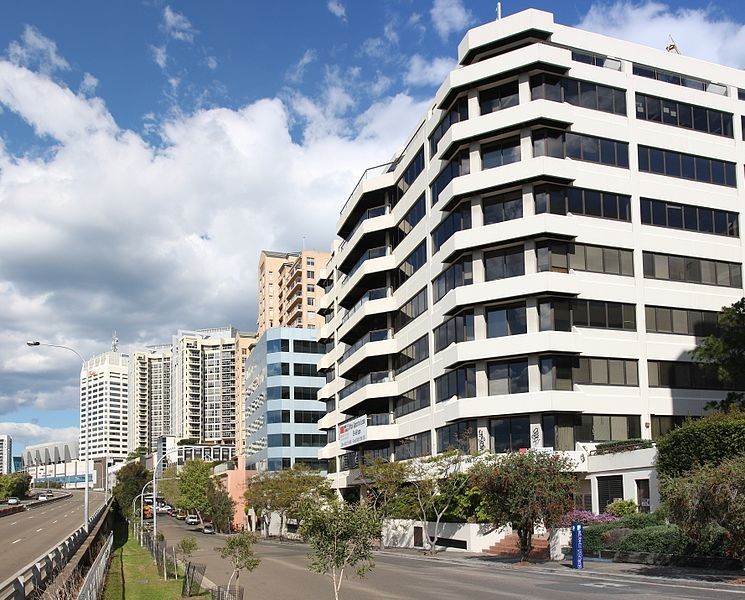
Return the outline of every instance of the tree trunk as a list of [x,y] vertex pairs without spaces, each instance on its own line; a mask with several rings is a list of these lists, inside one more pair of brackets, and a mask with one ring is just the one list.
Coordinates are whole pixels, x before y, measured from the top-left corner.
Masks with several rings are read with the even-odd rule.
[[519,547],[521,555],[521,561],[523,562],[527,561],[532,548],[533,522],[529,524],[524,524],[518,528]]

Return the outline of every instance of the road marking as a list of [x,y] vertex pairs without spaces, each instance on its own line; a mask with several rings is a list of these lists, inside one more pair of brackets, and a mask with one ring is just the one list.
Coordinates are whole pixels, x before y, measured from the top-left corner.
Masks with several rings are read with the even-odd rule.
[[36,530],[36,533],[41,532],[43,529],[44,528],[40,528]]
[[13,525],[17,524],[17,520],[16,522],[12,522],[11,525]]
[[629,587],[625,584],[606,582],[601,582],[599,583],[587,583],[581,584],[582,586],[602,588],[614,588]]
[[20,538],[12,542],[12,544],[15,544],[21,541],[22,538]]
[[59,521],[57,520],[55,520],[51,523],[55,524]]

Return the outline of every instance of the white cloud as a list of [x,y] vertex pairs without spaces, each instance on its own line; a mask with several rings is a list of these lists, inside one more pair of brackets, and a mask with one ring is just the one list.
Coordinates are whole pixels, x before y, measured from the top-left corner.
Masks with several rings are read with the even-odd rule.
[[13,446],[14,454],[20,454],[20,448],[29,445],[59,441],[64,442],[78,441],[79,435],[79,427],[74,427],[54,428],[39,425],[35,423],[27,422],[0,422],[0,431],[11,436],[13,440]]
[[385,93],[390,88],[394,81],[389,77],[379,72],[376,75],[376,79],[371,83],[369,84],[368,88],[370,92],[373,96],[379,96]]
[[406,84],[418,86],[439,86],[447,76],[449,72],[455,68],[456,64],[456,60],[445,57],[437,57],[428,61],[418,54],[411,57],[408,69],[403,78]]
[[99,81],[96,77],[91,74],[86,72],[83,77],[78,90],[79,94],[85,95],[85,96],[94,94],[98,85]]
[[290,68],[286,74],[286,79],[292,83],[297,84],[301,82],[303,78],[305,69],[306,67],[317,59],[317,52],[313,49],[307,49],[298,62],[294,66]]
[[162,70],[166,68],[168,58],[167,55],[167,51],[165,46],[155,46],[151,45],[150,50],[154,61]]
[[621,1],[610,3],[597,3],[592,5],[587,13],[577,26],[584,29],[662,49],[668,44],[668,35],[672,35],[681,52],[686,55],[738,68],[745,68],[745,24],[737,22],[718,13],[712,5],[701,8],[680,8],[656,1],[638,2]]
[[55,42],[43,36],[35,27],[26,25],[20,42],[14,41],[10,43],[7,52],[9,60],[16,65],[34,68],[45,74],[50,74],[57,70],[69,70],[69,63],[57,53],[57,47]]
[[210,70],[214,70],[217,69],[218,65],[218,61],[216,57],[210,55],[205,58],[205,63]]
[[346,12],[344,4],[339,0],[328,0],[327,5],[328,10],[335,16],[342,20],[342,21],[346,21]]
[[471,11],[464,7],[462,0],[434,0],[430,13],[433,24],[438,34],[443,41],[446,41],[451,33],[462,31],[475,22]]
[[189,43],[193,42],[194,37],[197,32],[193,27],[189,20],[182,14],[172,10],[167,4],[163,12],[163,28],[167,34],[173,39]]

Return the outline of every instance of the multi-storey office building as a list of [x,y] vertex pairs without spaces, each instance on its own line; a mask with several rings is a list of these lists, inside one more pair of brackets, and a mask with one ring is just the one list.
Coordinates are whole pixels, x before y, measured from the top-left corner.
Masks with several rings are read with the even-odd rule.
[[289,468],[300,463],[326,471],[326,462],[318,459],[318,450],[326,444],[326,434],[318,429],[317,421],[325,415],[325,404],[317,400],[317,392],[325,382],[324,377],[318,375],[316,365],[324,353],[325,347],[317,342],[313,331],[295,328],[271,328],[263,334],[247,360],[245,375],[246,387],[241,418],[245,423],[247,470],[276,471]]
[[129,430],[128,447],[131,452],[139,448],[147,448],[150,452],[155,449],[157,440],[161,435],[170,435],[170,421],[171,403],[170,399],[171,377],[171,362],[172,354],[170,345],[158,345],[131,353],[130,360],[129,387]]
[[[441,452],[470,432],[470,448],[499,452],[541,447],[573,452],[600,441],[655,437],[724,394],[689,358],[698,337],[713,331],[720,308],[741,298],[743,250],[739,228],[744,156],[745,75],[740,71],[558,25],[550,13],[528,10],[469,31],[458,48],[459,64],[439,89],[433,106],[398,157],[376,176],[363,178],[342,209],[337,230],[341,240],[320,279],[327,291],[318,309],[327,319],[318,336],[330,349],[318,364],[328,381],[319,394],[329,411],[319,424],[329,437],[320,457],[329,459],[336,488],[353,487],[359,458],[382,457],[399,460]],[[618,495],[649,501],[650,471],[636,480],[616,473],[593,474],[591,456],[585,491],[597,511]]]
[[128,453],[128,401],[129,355],[117,352],[115,346],[112,350],[92,358],[84,363],[80,378],[80,454],[83,459],[105,459],[112,462],[117,462],[125,459]]
[[264,250],[260,253],[258,279],[258,310],[257,327],[259,336],[271,327],[292,327],[314,329],[321,326],[324,321],[317,313],[317,304],[324,291],[316,286],[318,270],[329,261],[330,253],[313,250],[305,250],[295,253],[285,253]]
[[0,434],[0,474],[6,475],[13,472],[12,437],[6,434]]
[[236,332],[235,345],[236,364],[235,373],[235,385],[236,403],[238,407],[236,411],[236,437],[235,446],[237,455],[242,455],[245,448],[245,438],[244,423],[240,416],[240,406],[245,394],[245,362],[258,340],[258,335],[254,332],[241,332]]

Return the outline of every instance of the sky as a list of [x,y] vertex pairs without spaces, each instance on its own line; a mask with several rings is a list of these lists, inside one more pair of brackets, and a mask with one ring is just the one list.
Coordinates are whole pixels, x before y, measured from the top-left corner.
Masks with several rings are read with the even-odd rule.
[[[0,4],[0,432],[13,435],[17,455],[25,444],[77,439],[79,361],[72,353],[48,348],[27,348],[27,339],[71,346],[87,358],[108,350],[115,330],[123,351],[166,341],[180,328],[203,328],[230,324],[244,331],[256,328],[256,270],[260,250],[330,249],[340,208],[365,168],[389,160],[431,105],[434,92],[454,65],[458,45],[467,29],[495,19],[495,0],[306,0],[264,3],[253,0],[180,1],[140,0],[25,0]],[[523,1],[503,1],[503,16],[531,7],[554,12],[557,22],[663,48],[670,33],[684,54],[740,68],[745,67],[745,5],[739,0],[661,2]]]

